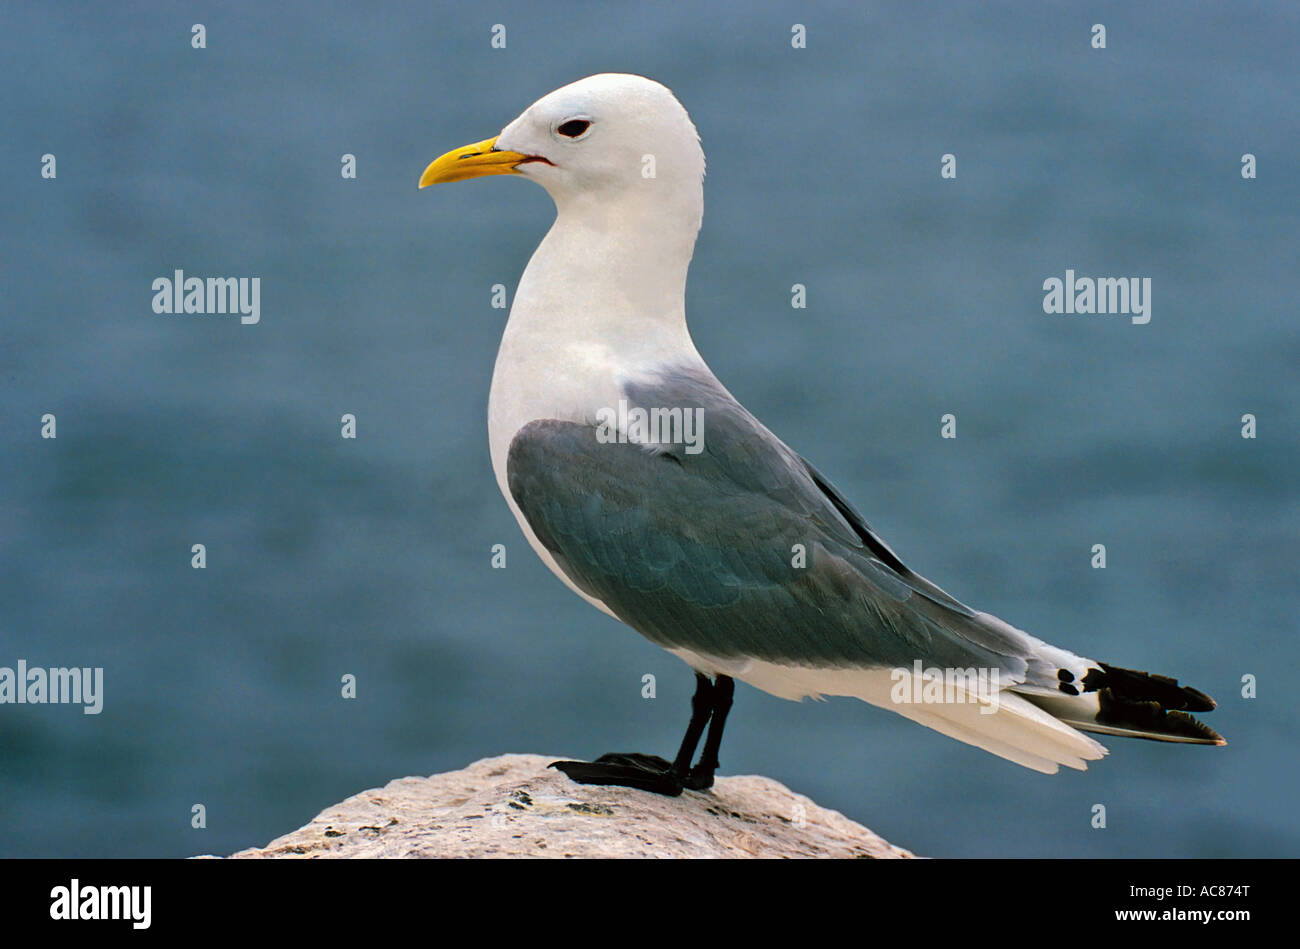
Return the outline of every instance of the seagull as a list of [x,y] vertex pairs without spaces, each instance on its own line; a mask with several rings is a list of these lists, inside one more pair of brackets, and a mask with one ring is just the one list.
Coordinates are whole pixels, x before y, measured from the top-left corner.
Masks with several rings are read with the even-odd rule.
[[854,696],[1037,772],[1082,769],[1108,751],[1086,733],[1222,746],[1226,741],[1190,714],[1215,708],[1210,697],[1169,677],[1125,669],[1059,648],[961,602],[910,569],[823,474],[766,428],[719,381],[694,346],[685,318],[684,290],[703,211],[704,153],[688,113],[665,85],[634,74],[597,74],[539,98],[495,137],[444,153],[425,168],[418,187],[495,175],[517,175],[540,184],[553,199],[557,216],[521,276],[496,360],[489,400],[490,454],[496,481],[531,547],[574,593],[685,661],[696,676],[688,727],[675,759],[634,752],[553,764],[578,783],[629,787],[671,796],[711,788],[736,679],[784,699]]

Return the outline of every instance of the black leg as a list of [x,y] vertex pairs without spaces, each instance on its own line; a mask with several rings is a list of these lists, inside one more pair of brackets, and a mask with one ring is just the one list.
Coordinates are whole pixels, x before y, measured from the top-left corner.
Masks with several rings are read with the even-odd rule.
[[695,790],[703,790],[712,787],[716,770],[720,766],[718,755],[723,732],[728,714],[732,705],[734,692],[734,679],[719,674],[714,685],[712,701],[712,713],[704,748],[699,762],[690,772],[684,783],[686,787]]
[[696,672],[696,689],[691,701],[692,715],[677,756],[673,763],[673,769],[680,775],[686,775],[690,770],[696,747],[705,727],[709,723],[713,708],[714,685],[708,677]]
[[[732,703],[735,680],[721,675],[714,681],[696,672],[696,690],[692,698],[692,715],[676,759],[671,763],[659,756],[636,753],[613,753],[603,755],[593,762],[558,761],[551,764],[577,783],[624,786],[671,796],[678,796],[684,788],[703,790],[711,787],[718,764],[717,755],[726,718]],[[692,769],[691,760],[707,724],[708,728],[704,751],[698,765]]]

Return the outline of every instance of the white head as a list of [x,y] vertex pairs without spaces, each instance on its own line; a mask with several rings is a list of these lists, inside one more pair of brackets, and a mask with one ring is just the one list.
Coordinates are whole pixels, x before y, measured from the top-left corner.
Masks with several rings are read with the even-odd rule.
[[587,227],[601,230],[606,225],[670,228],[694,242],[703,211],[702,184],[705,163],[697,132],[684,108],[667,88],[651,79],[627,74],[599,74],[569,84],[539,99],[494,138],[451,151],[431,163],[421,177],[420,187],[492,174],[516,173],[540,183],[554,199],[559,217],[580,216]]

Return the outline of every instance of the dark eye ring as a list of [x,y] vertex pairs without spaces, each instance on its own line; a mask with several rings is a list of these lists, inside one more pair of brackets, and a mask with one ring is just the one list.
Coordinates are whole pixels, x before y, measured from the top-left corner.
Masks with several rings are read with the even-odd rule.
[[556,130],[560,134],[572,138],[580,136],[587,131],[591,124],[590,121],[582,119],[571,119],[559,125]]

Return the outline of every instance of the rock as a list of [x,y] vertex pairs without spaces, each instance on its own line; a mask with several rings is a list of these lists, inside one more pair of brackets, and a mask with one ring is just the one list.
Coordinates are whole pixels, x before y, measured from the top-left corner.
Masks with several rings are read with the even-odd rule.
[[893,858],[913,856],[837,812],[823,808],[772,779],[755,776],[719,777],[711,792],[689,792],[675,799],[624,788],[577,785],[548,765],[559,756],[505,755],[478,761],[463,770],[430,776],[400,778],[379,789],[365,791],[323,811],[309,824],[266,845],[232,854],[236,858],[312,857],[814,857]]

